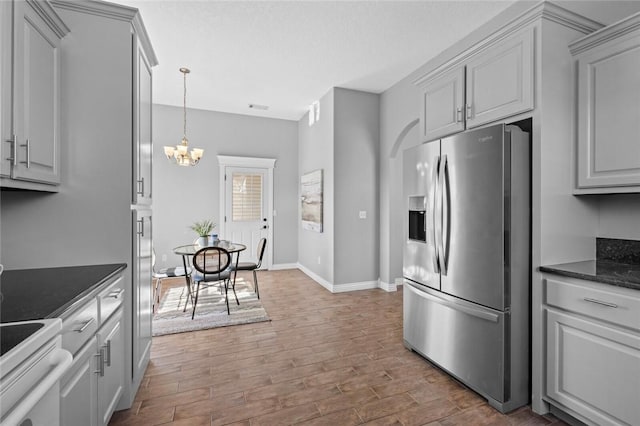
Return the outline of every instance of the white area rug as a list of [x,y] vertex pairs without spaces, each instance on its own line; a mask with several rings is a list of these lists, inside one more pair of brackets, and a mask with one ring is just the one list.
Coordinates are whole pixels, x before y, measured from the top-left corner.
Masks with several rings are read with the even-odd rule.
[[[254,292],[252,283],[239,278],[236,281],[236,292],[240,305],[237,304],[231,287],[228,292],[229,298],[230,316],[227,312],[223,288],[221,292],[220,287],[210,287],[200,291],[198,302],[194,319],[191,319],[192,305],[188,297],[185,286],[171,288],[166,291],[153,318],[152,327],[152,336],[157,336],[220,327],[266,321],[270,320],[260,301]],[[183,312],[186,302],[188,308]]]

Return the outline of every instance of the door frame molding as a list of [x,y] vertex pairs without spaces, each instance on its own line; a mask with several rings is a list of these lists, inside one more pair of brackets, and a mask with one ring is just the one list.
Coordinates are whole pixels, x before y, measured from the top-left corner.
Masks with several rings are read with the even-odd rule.
[[219,194],[220,198],[219,202],[220,216],[220,233],[224,234],[226,230],[226,221],[224,221],[226,206],[226,191],[225,176],[227,167],[260,168],[267,169],[268,181],[266,189],[267,205],[267,241],[266,256],[264,260],[266,269],[271,269],[273,262],[273,220],[274,202],[273,175],[276,159],[270,158],[247,157],[233,156],[217,155],[219,166],[219,183],[220,187]]

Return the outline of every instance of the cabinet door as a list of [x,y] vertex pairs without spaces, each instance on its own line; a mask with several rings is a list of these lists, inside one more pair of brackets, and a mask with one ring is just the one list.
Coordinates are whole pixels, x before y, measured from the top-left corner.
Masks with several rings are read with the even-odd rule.
[[134,62],[134,127],[135,131],[134,140],[134,171],[133,204],[150,205],[152,200],[152,97],[152,74],[151,67],[140,45],[136,43]]
[[12,13],[11,2],[1,1],[0,4],[0,139],[0,176],[6,177],[10,176],[12,166],[11,161],[13,145],[12,140],[13,129],[12,126],[12,77],[11,73],[12,61]]
[[640,336],[635,333],[553,310],[547,308],[547,376],[546,391],[548,397],[599,425],[640,425],[640,410],[638,410],[638,395],[640,395]]
[[614,187],[640,185],[640,103],[638,99],[640,88],[640,38],[637,33],[634,37],[610,42],[579,57],[578,64],[579,81],[578,86],[578,157],[577,162],[578,188],[591,188],[595,187],[612,188],[609,192],[628,192],[623,190],[617,191]]
[[429,141],[464,130],[463,106],[464,102],[464,80],[465,70],[463,66],[450,71],[435,79],[427,82],[420,86],[421,96],[421,141]]
[[133,263],[134,267],[133,276],[133,311],[132,315],[133,325],[133,379],[135,383],[143,375],[149,360],[152,337],[152,222],[151,211],[147,210],[134,211],[134,256]]
[[465,114],[467,129],[533,109],[534,105],[533,29],[528,29],[490,48],[479,53],[467,63],[466,78],[466,97]]
[[104,375],[98,377],[98,425],[107,425],[123,392],[125,374],[124,361],[125,350],[124,339],[124,332],[122,326],[122,309],[115,314],[109,322],[104,325],[98,335],[98,339],[99,349],[102,353],[102,358]]
[[60,418],[60,425],[76,425],[97,426],[97,380],[98,368],[97,363],[101,361],[97,354],[97,341],[94,335],[90,340],[74,357],[73,363],[70,369],[65,375],[61,381]]
[[12,177],[16,179],[53,184],[60,183],[59,160],[59,99],[60,39],[50,28],[28,2],[16,1],[14,5],[14,66],[13,71],[14,85],[13,110],[14,130],[16,141],[17,160],[14,164]]

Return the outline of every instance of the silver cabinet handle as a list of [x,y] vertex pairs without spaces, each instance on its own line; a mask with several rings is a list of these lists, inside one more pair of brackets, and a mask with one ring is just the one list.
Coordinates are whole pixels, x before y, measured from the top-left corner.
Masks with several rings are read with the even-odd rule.
[[599,300],[585,297],[584,300],[584,301],[600,305],[613,308],[617,308],[619,306],[616,304]]
[[11,157],[5,159],[10,161],[14,167],[18,165],[17,152],[17,139],[15,134],[12,134],[11,138],[6,140],[5,142],[11,143]]
[[124,291],[125,290],[121,288],[121,289],[111,291],[108,295],[108,297],[117,299],[121,296]]
[[111,366],[111,340],[108,340],[106,343],[105,347],[106,351],[106,354],[104,362],[105,362],[106,366]]
[[141,236],[142,237],[144,237],[144,217],[137,221],[139,228],[137,234]]
[[459,107],[456,110],[456,123],[461,122],[463,120],[462,109],[463,108]]
[[467,119],[471,119],[472,117],[472,107],[470,103],[469,102],[466,106],[466,117]]
[[30,169],[30,140],[28,139],[26,139],[25,144],[22,144],[19,146],[27,148],[26,149],[26,161],[20,162],[27,165],[25,166]]
[[98,354],[94,355],[94,356],[98,358],[98,370],[93,372],[101,377],[104,377],[105,373],[104,364],[104,357],[103,350],[104,349],[100,348]]
[[142,195],[144,195],[144,177],[140,178],[142,179],[137,180],[138,185],[138,189],[137,194]]
[[90,319],[86,321],[78,328],[73,329],[73,331],[80,333],[84,332],[95,320],[95,318],[90,318]]

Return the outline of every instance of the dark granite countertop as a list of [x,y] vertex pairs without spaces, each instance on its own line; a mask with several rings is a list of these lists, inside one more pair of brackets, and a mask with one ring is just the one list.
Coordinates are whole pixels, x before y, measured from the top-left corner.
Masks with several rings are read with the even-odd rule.
[[6,270],[0,277],[0,291],[1,295],[0,312],[0,323],[60,317],[70,307],[85,297],[102,284],[126,268],[126,264],[104,264],[99,265],[13,270]]
[[559,275],[594,281],[617,286],[640,290],[640,264],[630,264],[622,263],[610,260],[589,260],[584,261],[544,266],[539,267],[540,271],[554,273]]

